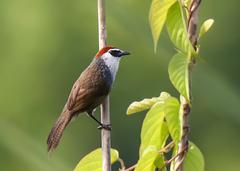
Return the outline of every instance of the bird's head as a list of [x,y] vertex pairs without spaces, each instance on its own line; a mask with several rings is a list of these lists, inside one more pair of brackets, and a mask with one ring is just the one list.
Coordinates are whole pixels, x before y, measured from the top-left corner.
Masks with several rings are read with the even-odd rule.
[[117,72],[120,60],[123,56],[130,55],[130,53],[126,51],[124,51],[115,47],[111,46],[107,46],[103,48],[99,50],[99,51],[95,56],[96,59],[102,59],[108,67],[110,69],[111,73],[113,76],[114,79]]
[[101,58],[107,56],[110,58],[112,57],[113,58],[120,58],[127,55],[130,55],[130,53],[126,51],[124,51],[113,46],[107,46],[99,50],[97,54],[94,56],[97,58]]

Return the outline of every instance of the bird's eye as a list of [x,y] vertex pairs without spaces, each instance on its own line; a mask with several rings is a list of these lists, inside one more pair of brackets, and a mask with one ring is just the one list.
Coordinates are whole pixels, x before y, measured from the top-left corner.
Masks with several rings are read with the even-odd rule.
[[120,57],[121,55],[121,51],[119,50],[112,50],[109,52],[112,56],[116,57]]

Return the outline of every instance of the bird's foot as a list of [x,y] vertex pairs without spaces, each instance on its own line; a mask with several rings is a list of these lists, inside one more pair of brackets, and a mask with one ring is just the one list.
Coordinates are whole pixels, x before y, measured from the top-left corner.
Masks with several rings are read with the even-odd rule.
[[98,129],[104,129],[110,131],[111,131],[112,127],[111,129],[111,124],[100,124],[100,126],[98,126]]

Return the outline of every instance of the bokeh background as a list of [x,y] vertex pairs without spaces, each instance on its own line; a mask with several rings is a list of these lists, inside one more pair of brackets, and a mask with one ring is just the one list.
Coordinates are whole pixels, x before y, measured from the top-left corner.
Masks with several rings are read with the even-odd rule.
[[[96,0],[66,0],[62,1],[52,0],[0,0],[0,121],[0,170],[7,171],[51,171],[55,170],[62,171],[72,170],[83,156],[100,146],[100,133],[96,128],[96,123],[84,115],[80,115],[66,130],[59,148],[49,156],[46,151],[46,139],[50,129],[61,111],[73,83],[78,77],[82,70],[88,65],[98,49]],[[237,171],[240,166],[240,115],[239,42],[240,38],[239,9],[240,1],[236,0],[225,1],[210,0],[202,2],[200,19],[215,18],[214,28],[201,40],[201,54],[193,75],[193,90],[194,100],[191,115],[191,140],[199,146],[205,157],[207,171]],[[120,151],[120,155],[125,161],[128,166],[137,161],[141,124],[145,115],[144,112],[131,116],[126,116],[126,110],[130,102],[148,97],[158,96],[161,91],[167,91],[174,95],[179,96],[168,79],[167,66],[171,57],[175,52],[165,31],[161,36],[157,53],[153,53],[153,45],[148,20],[148,14],[151,1],[127,0],[107,1],[107,15],[108,43],[130,51],[132,55],[122,60],[119,73],[111,95],[112,146]]]

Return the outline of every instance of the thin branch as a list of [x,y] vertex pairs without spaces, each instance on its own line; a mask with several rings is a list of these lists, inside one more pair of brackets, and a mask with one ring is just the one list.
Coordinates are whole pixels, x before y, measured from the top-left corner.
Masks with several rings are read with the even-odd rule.
[[[194,56],[190,56],[190,60],[188,68],[189,76],[189,82],[190,102],[188,102],[188,100],[181,96],[181,108],[183,115],[183,133],[179,146],[178,152],[184,151],[176,158],[175,170],[179,171],[183,171],[183,162],[186,156],[186,155],[188,148],[189,142],[188,144],[189,124],[189,116],[191,107],[190,104],[192,100],[192,72],[195,62]],[[191,0],[191,3],[189,11],[188,26],[188,36],[195,50],[197,50],[197,33],[198,17],[199,9],[201,1],[202,0]]]
[[174,146],[175,145],[173,141],[172,141],[164,147],[158,152],[160,153],[168,153]]
[[168,160],[166,161],[165,162],[164,166],[163,166],[157,170],[161,171],[167,166],[171,164],[173,160],[174,161],[180,154],[181,156],[183,152],[184,154],[187,149],[183,149],[183,151],[181,151],[177,154]]
[[[102,171],[111,171],[111,158],[110,153],[111,145],[110,130],[103,129],[101,130],[102,142]],[[98,0],[98,22],[99,42],[99,49],[100,49],[106,46],[107,31],[106,28],[106,20],[105,11],[104,0]],[[101,122],[105,125],[111,124],[110,123],[110,119],[109,100],[109,96],[107,96],[101,106]]]
[[169,163],[170,165],[172,161],[176,159],[180,154],[181,156],[183,152],[184,154],[187,149],[187,147],[184,148],[186,149],[184,149],[178,153],[178,154],[174,156],[170,159],[165,162],[165,166],[169,165]]
[[120,171],[132,171],[136,168],[137,164],[134,164],[134,165],[126,169],[120,169]]
[[118,161],[119,161],[121,165],[121,169],[118,170],[120,171],[125,170],[126,166],[125,168],[125,164],[123,160],[124,159],[119,158]]

